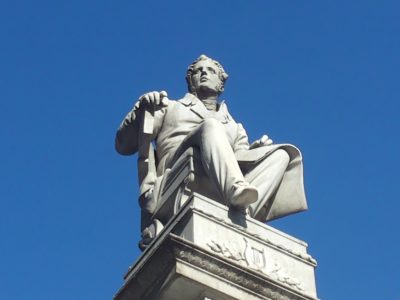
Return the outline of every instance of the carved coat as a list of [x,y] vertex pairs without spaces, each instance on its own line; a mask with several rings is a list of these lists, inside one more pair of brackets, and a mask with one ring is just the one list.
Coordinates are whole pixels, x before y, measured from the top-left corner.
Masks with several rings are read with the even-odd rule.
[[[278,218],[286,215],[307,209],[303,183],[303,175],[302,160],[300,152],[296,147],[288,144],[278,144],[256,148],[249,150],[248,137],[242,125],[235,122],[229,113],[224,102],[220,104],[217,112],[208,111],[201,101],[191,94],[186,94],[184,98],[177,101],[168,101],[168,105],[159,109],[154,112],[154,127],[153,134],[147,137],[147,141],[155,140],[156,146],[157,176],[161,176],[173,155],[186,136],[201,124],[205,118],[216,118],[224,125],[225,131],[236,157],[241,167],[250,164],[254,164],[278,149],[283,149],[290,155],[290,162],[279,189],[276,194],[275,199],[267,220]],[[117,132],[115,145],[118,152],[124,155],[130,155],[138,152],[140,147],[144,143],[140,125],[143,121],[143,111],[138,102],[125,118]],[[143,179],[147,174],[139,174],[139,178]],[[145,192],[142,187],[140,192]]]

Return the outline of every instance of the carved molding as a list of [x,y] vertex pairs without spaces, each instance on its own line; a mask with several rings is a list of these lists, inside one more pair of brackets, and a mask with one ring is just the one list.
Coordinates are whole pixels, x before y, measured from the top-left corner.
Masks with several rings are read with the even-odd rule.
[[314,267],[317,266],[317,261],[310,255],[297,252],[282,245],[274,243],[267,238],[261,236],[257,234],[250,232],[243,227],[229,222],[221,218],[218,218],[211,214],[200,209],[193,207],[192,209],[197,212],[202,214],[208,217],[208,218],[224,224],[225,225],[229,227],[232,227],[239,231],[259,240],[275,248],[277,248],[298,258],[302,260],[306,261],[314,266]]
[[214,252],[224,257],[235,261],[249,268],[262,273],[280,282],[300,291],[304,291],[301,281],[288,274],[275,260],[269,261],[267,266],[267,259],[265,253],[264,248],[258,249],[260,248],[255,247],[249,243],[248,239],[244,238],[244,246],[239,244],[238,242],[220,242],[212,240],[206,245]]
[[[217,246],[210,244],[218,250],[222,259],[217,259],[210,254],[193,244],[189,243],[181,238],[171,234],[171,239],[175,240],[174,253],[177,258],[201,269],[233,283],[255,293],[274,300],[296,300],[315,299],[300,292],[300,294],[273,283],[273,282],[251,274],[238,264],[235,265],[223,260],[224,259],[229,260],[225,255],[231,256],[231,251],[226,251],[226,246]],[[238,256],[233,256],[240,262],[244,262],[240,255]]]

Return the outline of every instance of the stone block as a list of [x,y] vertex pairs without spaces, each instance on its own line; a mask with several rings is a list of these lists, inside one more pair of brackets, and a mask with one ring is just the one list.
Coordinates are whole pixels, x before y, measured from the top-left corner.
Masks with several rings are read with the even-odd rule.
[[286,300],[317,299],[314,271],[317,262],[307,253],[307,244],[280,231],[247,216],[241,212],[231,210],[227,207],[203,196],[195,194],[185,202],[180,210],[169,222],[161,233],[143,253],[125,275],[125,283],[115,296],[115,300],[134,300],[138,299],[161,300],[225,300],[238,299],[242,300],[271,299]]

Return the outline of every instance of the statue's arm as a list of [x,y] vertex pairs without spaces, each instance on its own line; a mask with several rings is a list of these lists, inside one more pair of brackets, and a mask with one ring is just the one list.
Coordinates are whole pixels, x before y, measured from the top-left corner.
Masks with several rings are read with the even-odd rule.
[[117,131],[115,142],[115,147],[118,153],[125,155],[130,155],[136,153],[138,150],[138,144],[140,127],[138,115],[142,113],[139,109],[140,105],[140,101],[137,101],[135,105],[132,110],[128,113],[121,123]]
[[[122,122],[116,134],[115,145],[117,152],[123,155],[130,155],[136,153],[139,149],[139,145],[143,143],[147,143],[153,140],[157,135],[163,121],[164,116],[169,103],[166,91],[156,92],[157,91],[147,93],[141,96],[132,109],[126,116]],[[144,134],[147,136],[143,139]]]
[[235,141],[234,147],[234,151],[235,153],[239,153],[241,151],[250,149],[249,148],[249,142],[247,134],[245,130],[242,125],[243,124],[238,123],[237,126],[237,135]]

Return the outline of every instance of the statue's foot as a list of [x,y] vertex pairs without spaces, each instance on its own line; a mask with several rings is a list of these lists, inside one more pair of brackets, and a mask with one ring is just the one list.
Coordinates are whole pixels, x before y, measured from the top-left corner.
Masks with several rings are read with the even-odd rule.
[[253,186],[246,182],[239,182],[241,183],[234,184],[233,187],[233,191],[230,196],[229,201],[232,206],[236,208],[241,208],[246,209],[250,206],[249,205],[257,201],[258,199],[258,192],[257,188]]

